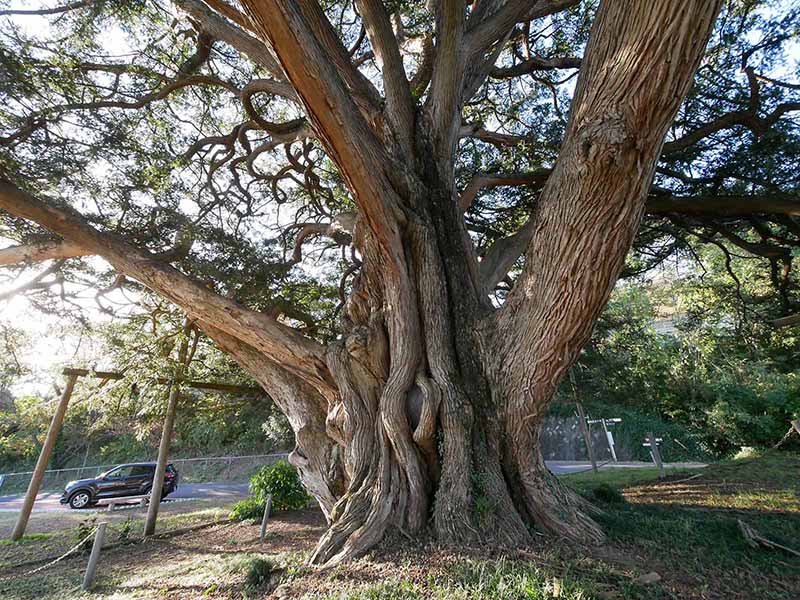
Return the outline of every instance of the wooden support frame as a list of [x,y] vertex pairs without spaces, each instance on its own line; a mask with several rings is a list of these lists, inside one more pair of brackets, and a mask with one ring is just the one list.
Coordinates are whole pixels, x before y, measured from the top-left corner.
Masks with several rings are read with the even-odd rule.
[[25,532],[35,500],[41,486],[42,481],[64,419],[68,404],[73,392],[78,376],[70,373],[67,377],[67,383],[55,411],[33,473],[11,539],[15,541],[21,539]]
[[177,380],[171,383],[166,415],[163,426],[157,461],[152,483],[147,517],[144,532],[145,537],[155,534],[156,522],[160,505],[168,454],[180,391],[180,386]]
[[591,463],[593,471],[596,473],[598,470],[597,462],[595,457],[591,441],[591,436],[589,428],[582,404],[576,400],[576,405],[581,432],[586,446],[588,456]]
[[[104,380],[119,380],[124,378],[124,373],[118,372],[95,371],[86,369],[64,368],[61,373],[67,377],[67,383],[57,406],[30,481],[11,539],[15,541],[21,539],[24,534],[49,461],[64,419],[68,404],[78,379],[83,376]],[[152,492],[156,491],[155,480],[160,481],[158,492],[159,501],[162,486],[169,443],[167,438],[167,452],[162,453],[161,447],[164,443],[164,435],[167,431],[167,421],[169,421],[168,437],[171,436],[174,421],[173,390],[175,395],[174,404],[177,404],[177,392],[179,385],[189,388],[230,393],[266,394],[262,388],[258,387],[210,382],[186,381],[158,378],[157,383],[171,385],[170,401],[161,441],[158,460],[161,476],[157,477],[159,470],[157,466]],[[154,512],[157,517],[159,502],[153,502],[151,498],[146,531],[150,526],[150,513]],[[153,530],[155,526],[155,515],[152,526]]]
[[[249,386],[211,382],[204,382],[188,380],[186,381],[181,381],[181,386],[189,388],[230,393],[243,393],[266,394],[261,387]],[[119,380],[124,378],[124,373],[119,372],[91,371],[87,369],[83,369],[65,368],[62,373],[68,376],[75,375],[79,377],[89,377],[106,380]],[[170,385],[172,380],[167,378],[159,378],[155,380],[158,384]]]

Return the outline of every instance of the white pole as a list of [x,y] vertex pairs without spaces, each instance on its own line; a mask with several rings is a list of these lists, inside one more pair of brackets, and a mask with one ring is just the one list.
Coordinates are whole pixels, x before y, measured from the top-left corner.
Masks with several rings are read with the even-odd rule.
[[615,450],[613,437],[607,427],[606,421],[605,419],[601,419],[602,426],[604,431],[606,435],[607,441],[612,458],[615,463],[618,462],[617,456]]

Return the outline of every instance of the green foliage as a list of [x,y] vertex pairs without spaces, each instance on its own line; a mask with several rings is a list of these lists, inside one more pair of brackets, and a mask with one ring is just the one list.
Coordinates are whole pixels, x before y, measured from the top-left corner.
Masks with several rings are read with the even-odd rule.
[[303,508],[308,504],[310,497],[301,483],[296,469],[287,462],[281,460],[261,468],[250,480],[250,492],[256,501],[264,505],[268,495],[272,494],[272,509],[276,511],[291,510]]
[[259,501],[251,495],[245,499],[238,502],[233,506],[229,517],[233,520],[240,521],[257,520],[262,518],[265,508],[265,504]]
[[[622,416],[623,422],[614,428],[616,440],[628,439],[634,458],[649,461],[649,451],[640,445],[649,430],[663,438],[662,455],[671,461],[730,455],[742,446],[769,447],[782,438],[790,420],[800,417],[800,370],[795,360],[800,351],[800,336],[792,330],[776,331],[744,305],[733,288],[722,250],[701,251],[706,271],[690,268],[681,276],[621,285],[616,289],[574,371],[576,392],[591,415]],[[740,283],[737,293],[766,312],[781,301],[765,280],[769,271],[752,264],[737,264],[734,268]],[[559,391],[564,402],[573,400],[570,381]]]
[[250,478],[250,496],[235,504],[230,514],[231,519],[240,521],[261,519],[264,512],[268,495],[272,494],[272,502],[271,511],[293,510],[303,508],[309,504],[310,497],[301,483],[296,469],[286,461],[278,461],[269,465],[265,465]]
[[[658,484],[658,470],[603,469],[599,474],[589,472],[565,476],[563,480],[583,493],[596,487],[599,475],[606,484],[615,488],[636,487],[637,501],[623,504],[610,503],[603,506],[603,513],[597,518],[613,543],[621,543],[639,553],[655,552],[662,567],[692,577],[730,571],[723,579],[733,588],[755,575],[758,580],[780,582],[787,572],[798,573],[800,558],[784,555],[749,546],[736,521],[741,519],[768,539],[795,549],[800,533],[800,519],[794,518],[800,508],[798,478],[786,476],[800,467],[800,457],[794,453],[774,452],[759,453],[755,458],[727,461],[685,474],[699,476],[691,481],[691,494],[675,496],[675,483]],[[759,588],[758,593],[750,591],[751,597],[791,598],[792,594],[782,595]],[[725,593],[718,589],[720,597],[735,596],[732,588]]]
[[[72,532],[72,540],[73,544],[77,544],[86,538],[97,526],[97,516],[92,516],[76,524]],[[91,538],[83,543],[80,552],[87,554],[91,551],[92,543]]]

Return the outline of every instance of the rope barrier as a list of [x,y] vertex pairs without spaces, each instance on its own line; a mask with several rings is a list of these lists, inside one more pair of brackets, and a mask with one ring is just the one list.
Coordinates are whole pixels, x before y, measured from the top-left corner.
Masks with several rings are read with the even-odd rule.
[[[21,577],[28,577],[56,564],[75,552],[89,540],[93,537],[98,528],[95,527],[80,541],[76,545],[60,556],[48,563],[25,573],[12,575],[0,578],[0,581],[4,581],[14,579]],[[13,565],[9,568],[15,568]]]

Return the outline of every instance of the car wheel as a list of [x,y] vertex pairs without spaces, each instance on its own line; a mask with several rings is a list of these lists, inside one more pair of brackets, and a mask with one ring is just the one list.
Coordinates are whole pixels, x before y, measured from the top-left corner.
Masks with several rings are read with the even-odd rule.
[[[148,489],[144,491],[143,495],[146,496],[146,502],[149,503],[150,499],[151,489],[148,488]],[[162,488],[161,497],[161,501],[163,501],[166,496],[167,496],[169,492],[168,492]]]
[[91,505],[92,503],[91,495],[85,491],[78,491],[71,496],[69,500],[69,506],[73,509],[80,509],[85,508]]

